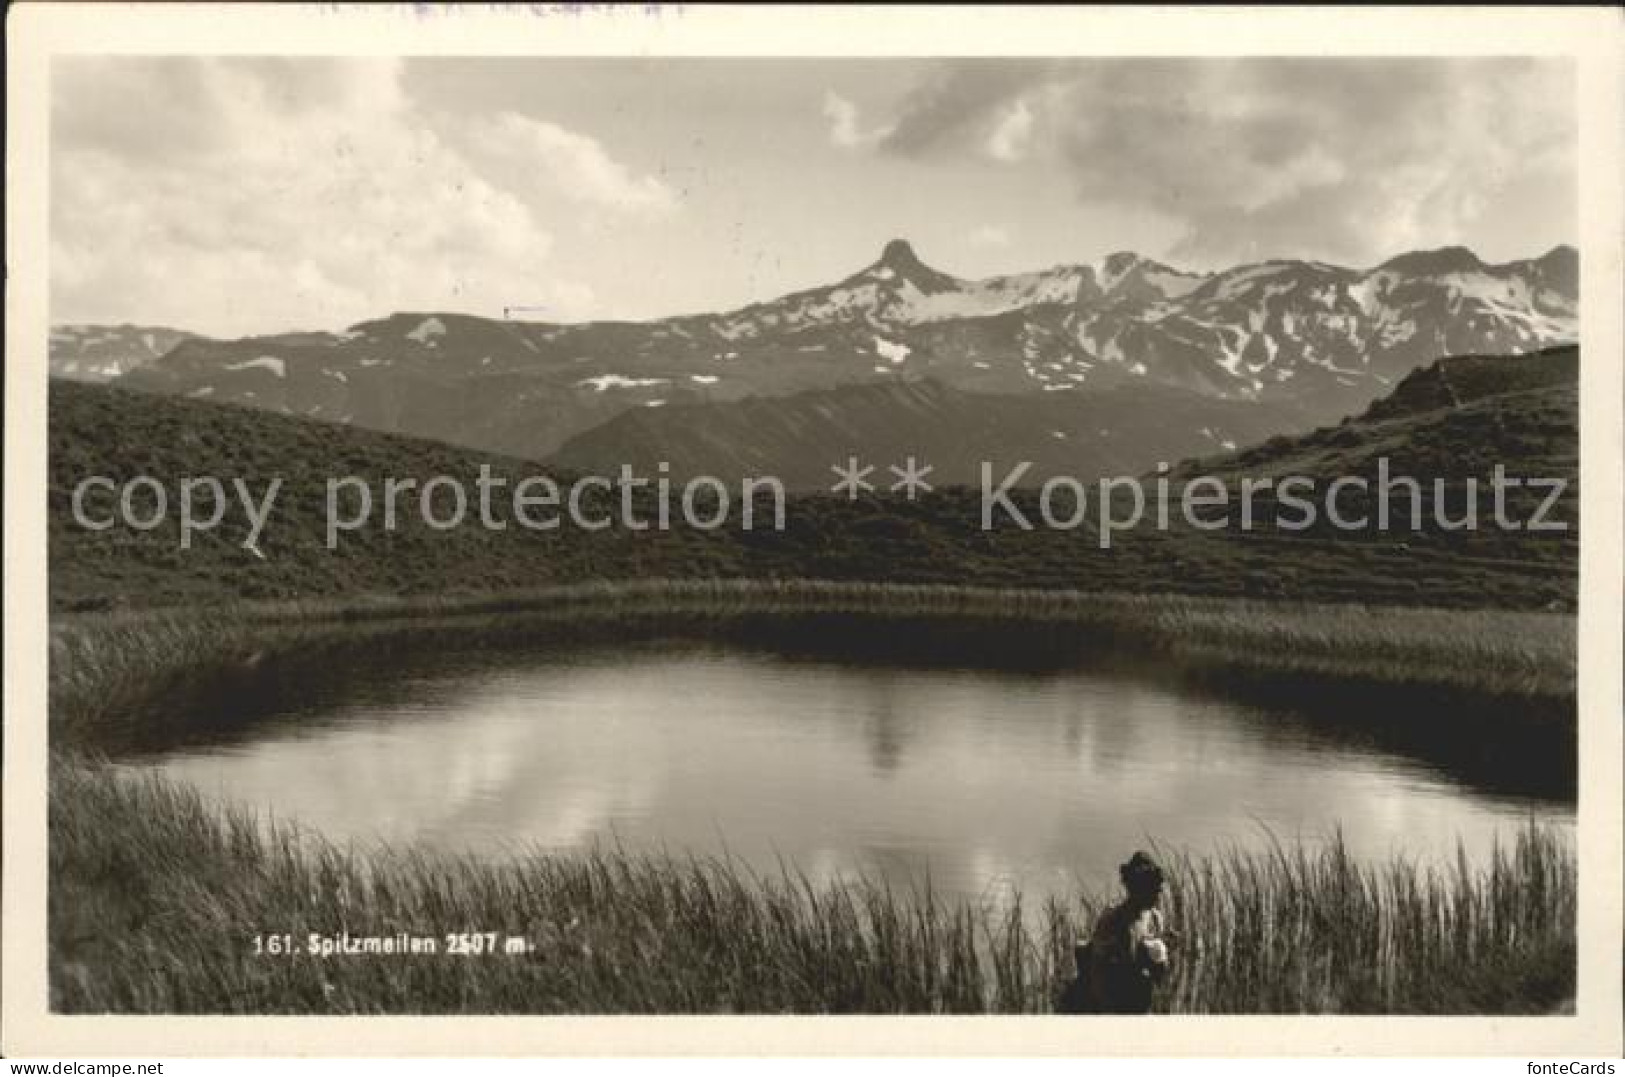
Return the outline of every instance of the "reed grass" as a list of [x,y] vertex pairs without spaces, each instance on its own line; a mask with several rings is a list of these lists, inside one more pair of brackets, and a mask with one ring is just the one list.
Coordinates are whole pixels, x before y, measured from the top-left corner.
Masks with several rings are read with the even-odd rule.
[[[343,848],[236,808],[215,806],[175,783],[74,760],[57,760],[50,791],[52,1004],[65,1012],[220,1013],[1048,1013],[1071,970],[1071,946],[1101,908],[1101,895],[1077,894],[1029,911],[1018,897],[998,907],[948,900],[925,889],[901,892],[861,878],[818,886],[790,867],[766,876],[730,860],[636,856],[618,849],[496,863],[403,850]],[[1547,1011],[1564,1008],[1573,993],[1576,874],[1573,852],[1563,837],[1530,826],[1482,866],[1360,865],[1340,842],[1171,858],[1168,922],[1175,934],[1176,967],[1159,1007],[1174,1012],[1466,1013]],[[390,936],[490,930],[527,940],[527,954],[384,956],[255,955],[254,934]]]

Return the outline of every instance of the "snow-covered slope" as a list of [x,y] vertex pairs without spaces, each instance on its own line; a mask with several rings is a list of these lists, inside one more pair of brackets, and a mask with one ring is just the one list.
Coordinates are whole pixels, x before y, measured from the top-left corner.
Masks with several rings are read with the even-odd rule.
[[169,328],[126,325],[59,325],[51,328],[49,335],[48,364],[51,376],[90,382],[107,381],[162,356],[191,334]]

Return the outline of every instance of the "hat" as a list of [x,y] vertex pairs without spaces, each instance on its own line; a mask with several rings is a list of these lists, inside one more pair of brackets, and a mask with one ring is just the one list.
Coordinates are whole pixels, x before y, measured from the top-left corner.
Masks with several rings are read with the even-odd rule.
[[1131,887],[1137,884],[1150,884],[1160,886],[1164,880],[1164,872],[1148,853],[1137,850],[1119,869],[1121,880],[1126,887]]

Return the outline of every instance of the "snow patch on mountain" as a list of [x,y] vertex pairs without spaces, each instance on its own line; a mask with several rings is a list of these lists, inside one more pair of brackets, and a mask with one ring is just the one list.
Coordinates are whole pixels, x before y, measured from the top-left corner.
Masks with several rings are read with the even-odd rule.
[[1110,293],[1132,270],[1137,262],[1133,257],[1120,254],[1113,254],[1090,266],[1092,275],[1097,285],[1103,293]]
[[1077,302],[1084,282],[1084,270],[1078,267],[1058,267],[1047,271],[992,278],[984,281],[964,282],[958,289],[925,295],[915,290],[891,312],[907,323],[921,323],[957,318],[991,317],[1034,306],[1049,304],[1073,304]]
[[876,353],[894,364],[899,364],[906,360],[911,353],[911,349],[906,345],[893,342],[881,337],[875,336],[874,341]]
[[431,317],[424,320],[405,335],[410,339],[429,346],[434,346],[433,338],[444,336],[447,331],[443,322],[437,317]]
[[618,389],[645,388],[670,384],[670,380],[666,378],[636,378],[613,374],[608,374],[582,379],[575,384],[579,386],[589,386],[600,393],[613,388]]
[[231,371],[238,371],[250,369],[265,369],[269,371],[275,376],[281,378],[286,377],[286,364],[283,359],[272,356],[262,356],[257,358],[237,363],[227,364],[224,369]]
[[1284,272],[1288,267],[1284,264],[1267,263],[1242,268],[1223,275],[1218,280],[1210,298],[1215,300],[1226,301],[1235,299],[1249,291],[1255,282]]

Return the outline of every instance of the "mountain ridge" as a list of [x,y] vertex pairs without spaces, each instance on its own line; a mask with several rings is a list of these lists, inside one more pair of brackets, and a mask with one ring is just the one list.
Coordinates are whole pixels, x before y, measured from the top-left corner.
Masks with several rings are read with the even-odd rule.
[[1367,271],[1282,259],[1200,275],[1129,252],[1115,252],[1096,261],[969,281],[935,270],[900,238],[860,271],[835,282],[727,311],[640,322],[559,323],[501,320],[444,312],[402,312],[356,323],[341,333],[293,333],[226,341],[192,338],[118,377],[129,388],[220,400],[532,458],[544,458],[578,436],[635,408],[724,403],[844,386],[930,379],[968,393],[1078,397],[1130,384],[1154,385],[1220,400],[1280,405],[1316,423],[1356,412],[1418,366],[1448,354],[1519,353],[1572,341],[1577,333],[1577,254],[1565,246],[1538,257],[1490,266],[1462,247],[1408,253]]

